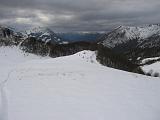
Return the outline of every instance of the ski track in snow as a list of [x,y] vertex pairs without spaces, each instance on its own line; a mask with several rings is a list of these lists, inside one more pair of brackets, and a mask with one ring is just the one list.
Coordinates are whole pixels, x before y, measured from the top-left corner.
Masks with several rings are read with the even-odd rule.
[[24,53],[20,50],[17,48],[4,47],[0,47],[0,67],[1,65],[0,74],[0,120],[8,120],[8,101],[6,91],[7,91],[6,86],[5,86],[8,81],[9,79],[10,81],[10,77],[16,69],[17,65],[29,60],[41,58],[42,57],[37,57],[37,56]]
[[1,84],[0,87],[0,120],[8,120],[8,102],[5,88],[4,84]]
[[9,71],[7,76],[5,80],[0,83],[0,120],[8,120],[8,101],[6,92],[5,85],[8,81],[10,76],[13,71],[12,69],[11,71]]

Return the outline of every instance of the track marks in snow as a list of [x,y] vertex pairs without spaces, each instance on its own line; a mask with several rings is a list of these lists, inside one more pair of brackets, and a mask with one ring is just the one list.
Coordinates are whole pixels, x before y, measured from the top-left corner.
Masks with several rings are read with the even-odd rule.
[[31,75],[30,70],[31,69],[20,69],[16,72],[19,73],[15,76],[17,76],[17,79],[22,80],[24,79],[22,78],[28,78],[32,79],[32,78],[36,77],[40,79],[45,79],[49,78],[50,79],[52,78],[54,81],[54,78],[57,78],[61,80],[66,80],[68,79],[73,80],[77,80],[77,78],[80,79],[84,79],[85,75],[84,72],[78,71],[72,71],[66,72],[68,71],[64,72],[65,71],[61,72],[60,71],[58,72],[52,71],[47,69],[43,69],[39,70],[41,69],[37,70],[35,68],[34,73],[32,68],[32,72],[33,72]]
[[63,72],[61,73],[57,73],[57,75],[60,79],[64,80],[62,79],[66,79],[77,80],[77,78],[80,79],[84,79],[85,74],[77,72]]
[[7,120],[8,116],[8,101],[5,88],[4,84],[0,84],[0,120]]

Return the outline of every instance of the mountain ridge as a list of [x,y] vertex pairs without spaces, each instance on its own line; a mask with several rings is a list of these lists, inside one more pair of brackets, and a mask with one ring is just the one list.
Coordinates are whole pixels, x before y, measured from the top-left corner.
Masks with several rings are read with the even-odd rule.
[[104,35],[101,39],[100,37],[101,44],[103,44],[103,45],[108,47],[113,48],[119,45],[124,44],[128,42],[133,40],[137,42],[138,42],[137,46],[141,43],[148,38],[153,37],[151,36],[156,35],[160,36],[160,24],[151,24],[153,25],[139,26],[140,27],[134,26],[120,26],[115,29],[109,33]]

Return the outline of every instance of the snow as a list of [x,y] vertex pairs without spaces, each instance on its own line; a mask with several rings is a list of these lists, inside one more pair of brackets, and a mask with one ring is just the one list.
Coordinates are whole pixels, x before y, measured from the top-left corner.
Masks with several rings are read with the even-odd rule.
[[64,41],[61,42],[61,43],[58,44],[68,44],[70,42]]
[[[141,64],[145,64],[146,65],[144,65],[141,67],[142,69],[145,73],[151,73],[151,74],[153,77],[155,73],[159,73],[159,78],[160,76],[160,61],[158,61],[160,58],[160,57],[155,57],[151,58],[146,58],[142,60],[141,59]],[[148,65],[148,64],[145,63],[149,62],[150,61],[156,61],[153,63]]]
[[144,64],[148,62],[153,60],[157,60],[160,59],[160,57],[155,57],[151,58],[146,58],[141,61],[142,64]]
[[158,33],[159,35],[160,33],[160,25],[148,25],[144,26],[137,27],[133,26],[121,26],[120,30],[125,31],[125,33],[127,37],[127,38],[132,39],[139,38],[144,39],[149,37],[153,35]]
[[25,53],[16,47],[0,47],[0,82],[2,82],[6,77],[9,71],[10,71],[14,68],[19,64],[30,60],[39,59],[45,59],[42,57],[27,53]]
[[47,44],[50,40],[51,42],[51,38],[47,39],[46,38],[46,42]]
[[97,53],[92,51],[84,50],[84,51],[76,53],[75,56],[79,56],[79,59],[84,59],[82,60],[90,63],[92,63],[99,64],[96,59],[96,55]]
[[8,80],[13,71],[18,64],[31,60],[38,59],[45,59],[38,56],[30,54],[24,53],[19,49],[15,47],[0,47],[0,120],[9,120],[8,117],[8,108],[7,101],[8,103],[7,98],[8,98],[6,94],[7,94],[7,92],[5,84]]
[[[22,52],[17,49],[13,48],[0,48],[1,51],[0,56],[0,65],[2,66],[0,69],[0,73],[4,74],[0,80],[2,81],[6,78],[8,73],[11,69],[13,70],[10,74],[7,81],[4,85],[5,89],[1,90],[0,107],[1,107],[0,112],[3,117],[1,120],[107,120],[105,119],[114,120],[160,120],[160,79],[145,76],[126,72],[102,66],[96,61],[96,57],[95,52],[89,51],[83,51],[73,55],[64,57],[54,58],[47,58],[41,59],[37,56],[29,54],[30,55],[26,56]],[[7,111],[5,112],[2,108],[6,102],[3,102],[4,98],[7,98],[8,104],[9,105],[5,105]],[[6,51],[5,54],[1,55],[2,51]],[[6,96],[1,94],[7,91]]]
[[[154,63],[149,65],[142,66],[143,71],[145,71],[145,73],[153,72],[151,74],[154,75],[155,73],[159,73],[159,75],[160,75],[160,61]],[[159,77],[160,77],[160,76]]]
[[36,28],[32,28],[25,31],[27,34],[36,33],[42,33],[46,32],[46,28],[44,27],[34,27]]
[[160,26],[152,25],[152,26],[145,28],[147,27],[141,28],[139,29],[140,33],[140,38],[144,39],[149,37],[157,33],[159,34],[160,30]]
[[46,36],[50,36],[50,33],[48,32],[43,33],[40,37],[42,37],[46,35]]

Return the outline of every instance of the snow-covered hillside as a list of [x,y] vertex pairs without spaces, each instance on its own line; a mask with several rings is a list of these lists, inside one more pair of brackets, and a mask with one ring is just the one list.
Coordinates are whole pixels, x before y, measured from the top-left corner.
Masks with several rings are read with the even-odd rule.
[[[0,120],[107,120],[105,119],[114,120],[160,120],[160,79],[117,70],[99,65],[95,57],[95,52],[87,51],[83,51],[73,55],[64,57],[43,59],[39,59],[39,57],[28,54],[28,56],[24,55],[20,51],[7,48],[6,52],[2,52],[4,49],[0,48],[2,53],[6,53],[2,55],[0,53],[0,67],[0,74],[6,73],[0,79],[0,81],[7,80],[5,84],[1,84],[0,99]],[[11,68],[13,72],[10,72]]]
[[[149,38],[155,35],[156,35],[156,37],[160,35],[160,25],[158,24],[154,24],[152,25],[139,26],[121,26],[117,28],[111,32],[107,34],[104,36],[102,44],[105,46],[112,48],[113,48],[121,44],[124,44],[129,42],[133,40],[134,40],[137,45],[137,46],[141,44],[144,40],[146,42],[141,45],[146,44],[147,40],[150,42],[149,40],[150,40]],[[139,47],[141,47],[140,45]],[[135,46],[136,48],[136,45]]]
[[149,73],[153,76],[155,76],[160,77],[160,61],[154,63],[153,64],[147,65],[144,65],[142,68],[144,72],[145,70],[145,73]]
[[[11,72],[17,65],[25,62],[28,61],[35,59],[45,59],[42,57],[27,53],[25,53],[19,49],[17,48],[19,47],[0,47],[0,81],[1,83],[4,79],[5,80],[6,77],[10,70]],[[45,58],[47,58],[46,56]]]
[[[147,58],[142,60],[141,63],[143,64],[145,64],[141,67],[144,72],[147,73],[152,74],[150,75],[160,77],[160,57],[156,57],[152,58]],[[146,64],[151,62],[154,61],[154,62],[150,64]]]

